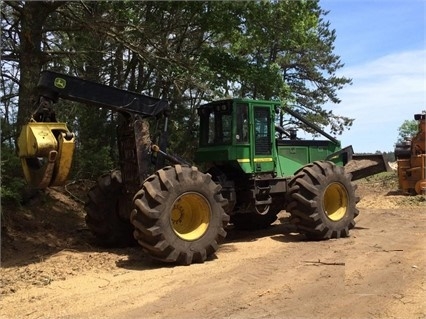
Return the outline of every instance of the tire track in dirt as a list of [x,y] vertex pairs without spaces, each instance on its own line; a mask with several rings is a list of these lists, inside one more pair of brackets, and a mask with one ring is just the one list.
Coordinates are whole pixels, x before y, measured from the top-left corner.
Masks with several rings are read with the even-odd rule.
[[[298,251],[297,246],[309,244],[304,242],[296,243],[285,243],[267,238],[265,244],[255,243],[256,247],[245,247],[244,252],[250,252],[251,257],[232,259],[235,257],[224,256],[218,253],[219,257],[214,263],[224,263],[225,267],[215,267],[206,270],[208,277],[200,277],[191,285],[185,285],[185,291],[179,286],[156,302],[138,308],[130,312],[126,312],[125,318],[137,318],[142,312],[150,318],[170,317],[179,318],[194,318],[202,316],[204,318],[234,318],[236,313],[238,318],[252,317],[261,318],[281,317],[286,314],[287,310],[282,312],[278,309],[288,309],[294,315],[306,315],[305,310],[300,311],[299,306],[292,307],[291,300],[295,299],[299,303],[302,298],[315,298],[321,294],[311,287],[309,282],[324,282],[321,289],[328,286],[332,287],[337,295],[336,283],[330,284],[329,281],[334,280],[338,272],[340,291],[343,291],[344,279],[344,271],[342,266],[331,266],[338,269],[331,270],[321,267],[316,267],[302,261],[322,259],[332,261],[337,259],[342,260],[342,256],[337,257],[333,250],[323,251],[322,246],[326,247],[329,245],[321,242],[317,243],[319,247],[308,252],[301,249],[295,256],[294,251]],[[171,298],[179,307],[170,309],[166,306]],[[243,246],[251,246],[244,243]]]

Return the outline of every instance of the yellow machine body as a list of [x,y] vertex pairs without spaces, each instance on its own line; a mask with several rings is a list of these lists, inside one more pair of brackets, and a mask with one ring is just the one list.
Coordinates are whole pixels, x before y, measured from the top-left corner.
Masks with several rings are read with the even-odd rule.
[[398,172],[399,186],[402,191],[406,193],[426,194],[426,156],[424,153],[423,155],[413,156],[408,159],[401,159],[397,161],[398,167]]
[[75,147],[75,137],[68,129],[65,123],[51,122],[37,122],[33,121],[23,126],[18,140],[19,152],[24,173],[25,178],[29,184],[36,188],[45,188],[51,186],[56,186],[64,184],[70,171],[72,163],[72,159]]
[[418,121],[418,133],[412,138],[409,146],[410,150],[407,156],[397,156],[398,172],[399,186],[402,191],[406,193],[426,195],[426,125],[425,114],[415,116]]

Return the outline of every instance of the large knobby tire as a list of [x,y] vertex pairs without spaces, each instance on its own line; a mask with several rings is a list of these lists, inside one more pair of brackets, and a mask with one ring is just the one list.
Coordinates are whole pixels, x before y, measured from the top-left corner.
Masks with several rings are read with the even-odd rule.
[[305,234],[309,239],[316,240],[345,237],[349,236],[349,230],[355,226],[355,219],[359,213],[356,207],[359,197],[355,196],[356,185],[352,184],[351,179],[351,174],[345,172],[344,168],[327,161],[317,161],[304,167],[297,172],[289,184],[288,199],[289,204],[286,209],[291,215],[293,222],[297,225],[300,232]]
[[105,174],[99,177],[96,185],[92,187],[88,193],[88,200],[85,205],[85,209],[87,214],[85,218],[86,224],[95,237],[99,245],[110,247],[122,247],[134,245],[136,242],[133,236],[133,227],[128,219],[121,218],[119,213],[121,204],[124,207],[131,207],[131,200],[128,200],[123,194],[123,186],[121,177],[121,173],[118,169],[109,173]]
[[195,167],[176,165],[166,167],[159,170],[145,180],[142,188],[134,197],[134,209],[131,215],[131,221],[135,229],[134,236],[142,247],[149,255],[158,260],[186,265],[196,262],[202,263],[217,250],[219,244],[226,236],[225,228],[229,221],[229,217],[223,209],[227,202],[220,193],[221,186],[213,182],[210,174],[202,173]]

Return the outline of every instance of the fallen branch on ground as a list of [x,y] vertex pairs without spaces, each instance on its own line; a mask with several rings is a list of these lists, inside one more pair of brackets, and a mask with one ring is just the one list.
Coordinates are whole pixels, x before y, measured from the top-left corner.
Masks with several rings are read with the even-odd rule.
[[323,262],[320,260],[316,261],[303,261],[306,263],[313,264],[330,265],[334,265],[343,266],[346,264],[343,262]]

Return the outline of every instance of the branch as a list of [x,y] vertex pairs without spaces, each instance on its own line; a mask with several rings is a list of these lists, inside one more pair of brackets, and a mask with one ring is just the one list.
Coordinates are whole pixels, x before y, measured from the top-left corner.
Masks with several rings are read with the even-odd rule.
[[20,84],[19,80],[15,77],[4,72],[5,73],[0,74],[2,75],[0,76],[10,80],[18,85],[20,85]]
[[326,265],[330,265],[345,266],[345,263],[343,262],[323,262],[319,260],[317,261],[304,261],[305,263],[314,264]]
[[75,195],[70,191],[69,192],[68,186],[72,185],[77,183],[78,181],[75,180],[65,185],[65,187],[64,187],[66,192],[76,201],[82,204],[85,204],[85,201],[81,199]]
[[19,56],[18,56],[15,54],[8,54],[6,55],[2,54],[1,57],[2,60],[6,61],[10,61],[19,62]]
[[4,1],[5,5],[6,4],[15,10],[20,14],[24,13],[23,12],[23,7],[18,5],[20,4],[20,2],[14,1]]
[[6,103],[4,102],[6,101],[19,96],[18,93],[9,93],[11,94],[6,94],[1,97],[0,100],[2,103]]

